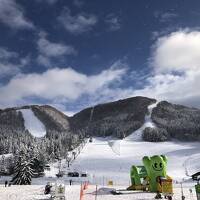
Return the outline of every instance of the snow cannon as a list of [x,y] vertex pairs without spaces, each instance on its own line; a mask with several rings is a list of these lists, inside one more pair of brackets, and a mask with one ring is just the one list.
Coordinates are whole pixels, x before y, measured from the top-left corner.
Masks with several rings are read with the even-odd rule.
[[155,155],[151,157],[147,156],[143,157],[143,162],[144,166],[132,166],[131,171],[131,181],[132,185],[126,189],[131,190],[142,190],[146,191],[147,190],[151,192],[157,192],[169,195],[173,193],[172,183],[172,179],[168,176],[167,175],[167,169],[166,171],[167,165],[167,157],[163,155]]

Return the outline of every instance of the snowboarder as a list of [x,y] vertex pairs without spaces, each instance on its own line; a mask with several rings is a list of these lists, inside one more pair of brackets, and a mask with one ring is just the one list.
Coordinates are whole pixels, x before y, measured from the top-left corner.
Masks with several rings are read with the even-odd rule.
[[5,182],[5,187],[7,187],[8,183],[7,179]]

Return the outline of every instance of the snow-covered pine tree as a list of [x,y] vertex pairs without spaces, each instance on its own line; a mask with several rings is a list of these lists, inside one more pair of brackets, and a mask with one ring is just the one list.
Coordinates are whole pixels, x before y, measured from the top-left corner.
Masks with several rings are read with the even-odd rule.
[[32,168],[33,163],[32,162],[31,160],[25,160],[25,158],[21,156],[18,159],[15,169],[14,178],[13,176],[12,183],[15,185],[30,185],[31,183],[32,178],[34,174],[34,172]]

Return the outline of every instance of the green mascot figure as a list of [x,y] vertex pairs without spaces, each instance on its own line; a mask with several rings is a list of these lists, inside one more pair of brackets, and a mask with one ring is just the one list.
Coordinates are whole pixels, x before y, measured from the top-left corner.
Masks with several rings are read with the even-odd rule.
[[159,182],[160,178],[167,178],[166,170],[167,164],[167,160],[166,156],[162,155],[161,156],[157,155],[154,156],[150,157],[147,156],[143,157],[143,162],[147,172],[147,176],[149,177],[149,190],[152,192],[157,192],[162,189],[160,188],[159,187]]

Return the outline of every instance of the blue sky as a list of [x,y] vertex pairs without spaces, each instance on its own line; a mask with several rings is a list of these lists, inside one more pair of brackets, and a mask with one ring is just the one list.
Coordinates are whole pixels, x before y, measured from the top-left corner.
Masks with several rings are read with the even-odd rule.
[[73,113],[88,106],[132,96],[141,95],[191,106],[200,107],[200,94],[199,89],[200,81],[200,31],[199,27],[200,15],[200,2],[196,0],[125,0],[29,0],[0,0],[0,108],[28,104],[49,104],[69,113]]

